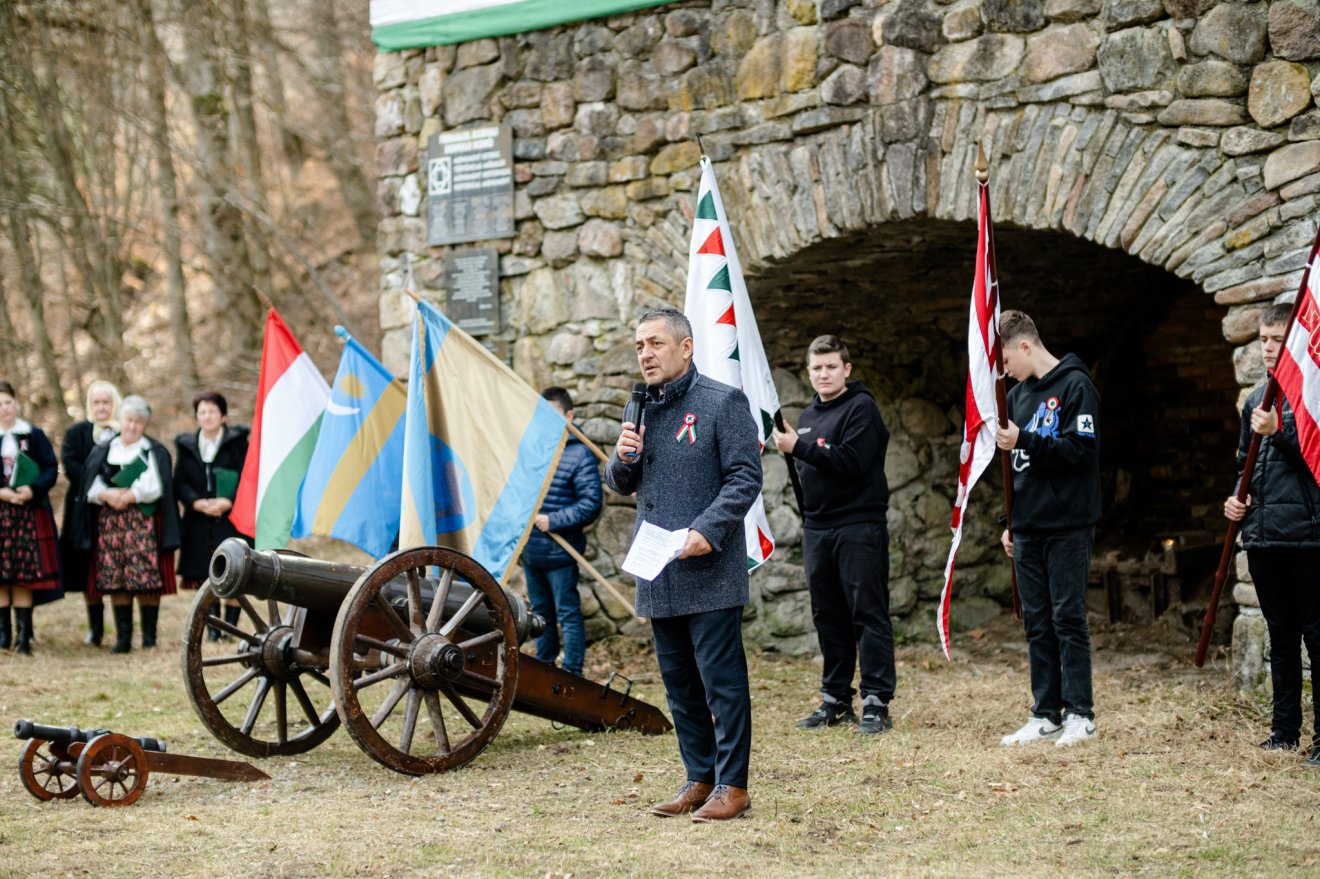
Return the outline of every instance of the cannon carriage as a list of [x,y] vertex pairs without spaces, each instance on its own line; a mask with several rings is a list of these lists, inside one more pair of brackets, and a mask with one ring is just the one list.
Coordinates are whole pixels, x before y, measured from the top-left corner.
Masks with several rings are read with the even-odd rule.
[[[590,731],[614,729],[661,735],[672,727],[656,708],[613,686],[616,676],[600,685],[520,653],[520,644],[540,633],[544,624],[517,594],[505,591],[473,558],[440,546],[395,551],[370,567],[333,563],[281,551],[257,551],[233,538],[224,542],[212,557],[209,582],[199,590],[190,611],[181,655],[188,695],[200,719],[219,740],[235,751],[257,757],[300,754],[318,746],[342,724],[363,751],[392,770],[416,775],[453,770],[471,761],[496,737],[511,709]],[[226,623],[218,605],[222,598],[241,605],[239,624]],[[230,636],[218,653],[205,639],[208,625]]]

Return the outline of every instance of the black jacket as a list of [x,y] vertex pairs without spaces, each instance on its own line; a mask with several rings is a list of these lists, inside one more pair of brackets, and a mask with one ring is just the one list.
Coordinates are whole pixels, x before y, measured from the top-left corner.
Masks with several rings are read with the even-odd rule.
[[[180,542],[180,533],[178,511],[174,494],[171,457],[167,449],[159,440],[149,436],[151,462],[156,468],[162,484],[162,492],[158,507],[158,543],[163,551],[176,549]],[[94,550],[97,535],[94,516],[86,497],[108,456],[109,443],[94,446],[85,463],[82,483],[79,487],[73,524],[75,546],[84,551]]]
[[1021,429],[1012,457],[1014,494],[1012,512],[1013,530],[1028,534],[1042,534],[1094,526],[1101,517],[1099,465],[1100,398],[1085,365],[1076,355],[1067,354],[1045,376],[1020,381],[1007,394],[1010,419]]
[[[557,533],[580,553],[586,548],[586,537],[582,529],[596,519],[602,508],[601,480],[594,454],[574,436],[569,436],[554,476],[539,511],[548,515],[551,532]],[[546,534],[533,527],[524,550],[524,561],[537,567],[562,567],[576,564],[575,560]]]
[[203,579],[207,577],[211,555],[220,542],[229,537],[239,537],[251,543],[250,539],[238,533],[227,515],[219,517],[208,516],[193,509],[195,500],[216,497],[214,471],[218,468],[228,469],[241,474],[248,449],[249,427],[225,425],[214,461],[209,464],[202,461],[197,431],[181,434],[175,438],[176,454],[174,477],[174,492],[183,510],[178,574],[185,579]]
[[889,495],[884,467],[889,435],[874,398],[861,381],[849,381],[842,395],[823,403],[817,395],[800,416],[797,429],[799,435],[792,452],[803,489],[803,519],[806,527],[827,528],[859,523],[885,521]]
[[[1251,500],[1241,524],[1242,545],[1247,549],[1286,548],[1320,548],[1320,490],[1301,453],[1293,410],[1284,397],[1279,395],[1280,429],[1272,436],[1262,438],[1249,489]],[[1238,453],[1239,479],[1244,465],[1252,436],[1251,412],[1263,402],[1265,386],[1261,385],[1252,392],[1243,406]]]

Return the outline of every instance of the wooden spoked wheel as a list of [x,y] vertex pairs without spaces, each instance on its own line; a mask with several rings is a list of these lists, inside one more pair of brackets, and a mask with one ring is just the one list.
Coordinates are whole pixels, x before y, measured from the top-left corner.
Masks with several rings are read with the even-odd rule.
[[[208,584],[199,589],[190,611],[182,652],[185,686],[197,716],[218,739],[236,752],[255,757],[301,754],[324,742],[339,727],[323,656],[315,657],[297,648],[296,631],[299,609],[272,601],[255,603],[246,597],[237,598],[242,610],[237,625],[224,621],[220,603]],[[224,641],[207,641],[207,629],[213,625],[228,636]]]
[[25,788],[38,800],[67,799],[78,795],[78,787],[71,759],[59,746],[41,739],[32,739],[26,745],[19,757],[20,778]]
[[82,751],[77,762],[77,776],[78,788],[87,802],[94,806],[118,807],[131,805],[139,799],[146,786],[149,774],[144,750],[136,740],[122,734],[110,733],[93,738]]
[[455,770],[475,758],[499,732],[511,707],[516,690],[518,645],[513,615],[502,589],[484,568],[466,555],[441,547],[423,547],[394,552],[363,573],[340,608],[331,644],[331,681],[340,716],[347,731],[367,754],[387,767],[410,775]]

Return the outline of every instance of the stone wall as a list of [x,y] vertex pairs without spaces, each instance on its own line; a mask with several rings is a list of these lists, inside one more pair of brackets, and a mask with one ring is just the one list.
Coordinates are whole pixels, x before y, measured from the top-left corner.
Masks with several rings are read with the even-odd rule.
[[[382,322],[386,365],[405,373],[409,333],[405,262],[422,294],[443,304],[442,248],[427,248],[417,158],[430,133],[473,123],[504,120],[515,131],[517,238],[499,241],[505,333],[491,342],[531,384],[563,383],[574,392],[587,434],[604,443],[613,439],[635,370],[629,322],[642,307],[682,301],[697,162],[703,152],[713,158],[755,305],[774,296],[796,296],[798,324],[836,303],[786,279],[785,267],[834,243],[869,242],[900,226],[974,218],[972,160],[978,139],[990,153],[994,213],[1000,228],[1061,236],[1119,251],[1201,288],[1221,311],[1224,369],[1230,358],[1244,387],[1261,375],[1254,320],[1261,306],[1296,289],[1320,202],[1320,0],[1245,2],[1186,0],[688,0],[652,10],[505,38],[376,56]],[[922,488],[948,484],[961,414],[942,398],[897,390],[881,402],[897,435],[888,468],[894,485],[895,601],[916,629],[930,630],[920,607],[947,546],[948,497]],[[767,501],[784,552],[754,579],[751,639],[765,646],[808,651],[812,643],[783,465],[767,456]],[[968,536],[965,625],[995,608],[1005,589],[981,533]],[[613,498],[590,550],[608,576],[614,574],[633,514],[625,500]],[[885,303],[906,321],[944,321],[956,338],[965,280],[941,303]],[[767,345],[786,406],[805,402],[797,349]],[[614,630],[625,615],[607,603],[591,622],[595,636]],[[952,379],[956,400],[962,366],[925,367]]]

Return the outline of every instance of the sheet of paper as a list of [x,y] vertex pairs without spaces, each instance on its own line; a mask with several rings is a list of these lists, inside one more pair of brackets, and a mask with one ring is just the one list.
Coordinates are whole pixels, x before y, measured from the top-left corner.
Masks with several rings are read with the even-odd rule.
[[689,529],[670,531],[648,522],[643,522],[621,567],[624,571],[641,579],[649,581],[654,580],[668,563],[677,557],[684,546]]

